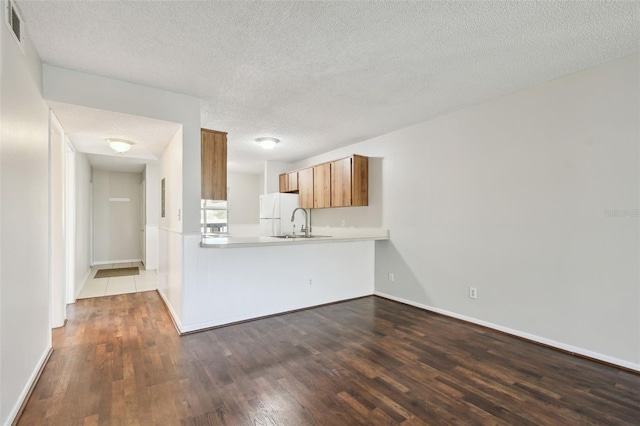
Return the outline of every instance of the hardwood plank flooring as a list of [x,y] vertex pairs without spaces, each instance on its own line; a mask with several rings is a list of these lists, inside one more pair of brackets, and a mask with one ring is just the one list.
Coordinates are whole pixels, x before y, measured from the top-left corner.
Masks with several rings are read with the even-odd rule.
[[156,291],[80,300],[69,308],[67,327],[54,330],[54,351],[20,419],[19,425],[386,425],[490,424],[495,425],[640,425],[640,376],[516,339],[494,331],[470,325],[381,298],[369,297],[179,337]]

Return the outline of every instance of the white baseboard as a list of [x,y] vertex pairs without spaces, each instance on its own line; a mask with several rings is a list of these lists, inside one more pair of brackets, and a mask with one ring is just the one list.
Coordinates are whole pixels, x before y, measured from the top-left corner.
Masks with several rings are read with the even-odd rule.
[[163,291],[159,288],[157,288],[157,291],[160,295],[172,319],[174,326],[179,334],[183,334],[184,332],[180,321],[178,317],[174,311],[166,296]]
[[42,371],[44,370],[45,364],[49,358],[53,350],[51,345],[48,345],[38,362],[36,366],[19,397],[8,416],[4,426],[11,426],[23,409],[23,405],[27,402],[27,398],[30,397],[32,391]]
[[136,263],[138,262],[142,263],[142,259],[138,258],[136,259],[126,259],[120,260],[100,261],[95,261],[93,262],[92,266],[101,265],[111,264],[128,263]]
[[503,332],[515,336],[555,348],[575,354],[590,358],[632,370],[640,372],[640,364],[636,364],[631,362],[619,359],[578,347],[548,339],[539,336],[516,330],[481,320],[419,303],[408,300],[377,291],[374,294],[381,297],[392,300],[433,312]]

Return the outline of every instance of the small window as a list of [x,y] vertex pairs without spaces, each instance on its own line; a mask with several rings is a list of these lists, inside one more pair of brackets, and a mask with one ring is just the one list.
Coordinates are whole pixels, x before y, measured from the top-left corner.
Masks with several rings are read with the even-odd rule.
[[205,236],[228,233],[228,202],[225,200],[209,200],[201,199],[201,233]]

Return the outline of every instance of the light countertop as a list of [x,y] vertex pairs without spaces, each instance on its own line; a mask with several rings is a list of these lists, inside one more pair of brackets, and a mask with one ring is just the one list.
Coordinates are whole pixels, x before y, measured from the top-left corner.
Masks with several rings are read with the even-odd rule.
[[204,248],[235,248],[242,247],[275,246],[297,244],[312,244],[338,242],[358,241],[369,240],[389,240],[389,231],[385,229],[371,228],[348,228],[312,227],[312,234],[313,238],[284,238],[260,236],[222,236],[204,237],[200,245]]

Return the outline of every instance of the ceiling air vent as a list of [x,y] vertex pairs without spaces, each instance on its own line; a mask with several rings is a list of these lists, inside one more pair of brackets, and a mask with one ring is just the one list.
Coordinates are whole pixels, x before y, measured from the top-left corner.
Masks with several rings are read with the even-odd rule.
[[22,49],[23,34],[22,19],[12,0],[5,0],[6,6],[6,22],[14,38],[17,42]]

